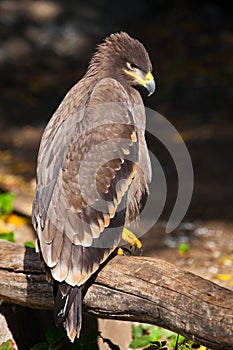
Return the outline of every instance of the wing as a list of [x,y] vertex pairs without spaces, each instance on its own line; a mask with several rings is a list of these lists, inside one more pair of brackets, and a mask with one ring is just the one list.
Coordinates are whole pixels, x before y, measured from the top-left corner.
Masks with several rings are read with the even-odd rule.
[[132,182],[138,171],[138,133],[129,96],[120,83],[115,80],[108,78],[100,81],[93,90],[86,102],[85,108],[78,108],[73,114],[63,107],[62,112],[65,117],[59,119],[59,108],[56,114],[55,124],[53,129],[53,120],[49,123],[42,141],[38,157],[37,188],[33,207],[34,225],[38,233],[39,245],[46,264],[50,267],[53,278],[59,281],[65,281],[72,286],[83,284],[116,247],[120,239],[125,220],[127,205],[127,195]]

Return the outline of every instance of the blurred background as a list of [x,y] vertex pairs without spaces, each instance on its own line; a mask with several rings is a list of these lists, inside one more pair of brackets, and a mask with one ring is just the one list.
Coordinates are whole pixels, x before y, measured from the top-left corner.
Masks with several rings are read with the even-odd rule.
[[116,1],[72,0],[37,1],[27,0],[1,0],[0,5],[0,31],[1,35],[0,56],[0,86],[1,90],[0,111],[0,188],[2,192],[13,192],[15,196],[13,205],[16,218],[5,222],[4,230],[9,229],[14,230],[16,242],[34,241],[34,234],[29,222],[16,220],[30,217],[31,204],[35,183],[36,158],[41,135],[46,124],[69,88],[83,76],[97,44],[109,33],[123,30],[142,41],[150,54],[158,87],[156,93],[144,101],[146,105],[163,115],[174,125],[185,141],[193,162],[195,181],[193,197],[190,206],[182,224],[172,234],[165,234],[164,228],[175,201],[177,190],[177,177],[175,167],[165,147],[155,140],[148,138],[149,146],[162,164],[167,179],[168,191],[167,202],[159,222],[143,238],[145,249],[145,255],[160,257],[221,284],[228,288],[233,288],[232,264],[233,258],[233,217],[232,212],[233,190],[232,184],[233,170],[232,154],[233,148],[232,98],[233,66],[233,35],[230,2],[218,1],[202,1],[120,0]]

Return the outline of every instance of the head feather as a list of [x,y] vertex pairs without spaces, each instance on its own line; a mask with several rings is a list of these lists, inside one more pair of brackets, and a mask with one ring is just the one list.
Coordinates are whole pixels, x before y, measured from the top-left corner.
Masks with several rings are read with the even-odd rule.
[[111,35],[105,38],[104,42],[98,45],[96,53],[93,56],[89,66],[88,73],[106,72],[110,72],[114,67],[119,66],[126,62],[129,62],[134,64],[144,71],[147,72],[152,70],[151,62],[148,54],[145,48],[142,43],[138,40],[131,37],[125,32],[119,32]]

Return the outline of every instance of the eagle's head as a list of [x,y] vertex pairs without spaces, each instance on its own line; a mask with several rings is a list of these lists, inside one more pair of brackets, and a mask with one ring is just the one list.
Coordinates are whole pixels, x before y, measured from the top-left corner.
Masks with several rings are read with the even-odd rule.
[[155,90],[155,81],[151,72],[152,70],[152,65],[148,54],[144,46],[136,39],[131,38],[126,32],[119,32],[121,33],[112,34],[108,37],[105,40],[98,48],[97,52],[94,56],[90,66],[98,65],[99,73],[103,76],[113,77],[118,80],[124,85],[128,85],[136,88],[139,87],[143,87],[147,89],[149,93],[149,97]]

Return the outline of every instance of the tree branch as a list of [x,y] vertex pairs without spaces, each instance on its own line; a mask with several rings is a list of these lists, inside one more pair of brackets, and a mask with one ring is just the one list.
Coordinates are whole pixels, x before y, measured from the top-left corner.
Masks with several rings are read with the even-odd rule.
[[[233,292],[191,273],[183,271],[164,261],[145,257],[135,257],[117,256],[104,266],[88,289],[84,299],[84,308],[85,312],[104,318],[128,320],[155,324],[174,331],[213,349],[232,349],[233,339]],[[43,266],[40,262],[38,254],[31,249],[4,241],[0,241],[0,298],[6,301],[33,308],[52,309],[53,305],[52,287],[46,280]]]

